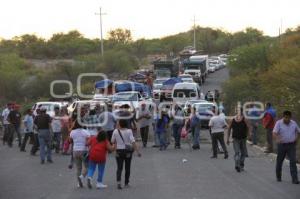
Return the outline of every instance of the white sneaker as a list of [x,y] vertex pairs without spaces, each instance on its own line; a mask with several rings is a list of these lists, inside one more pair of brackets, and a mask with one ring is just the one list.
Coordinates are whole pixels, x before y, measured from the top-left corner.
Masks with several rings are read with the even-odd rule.
[[105,185],[102,183],[97,182],[96,187],[98,189],[103,189],[108,187],[109,186]]

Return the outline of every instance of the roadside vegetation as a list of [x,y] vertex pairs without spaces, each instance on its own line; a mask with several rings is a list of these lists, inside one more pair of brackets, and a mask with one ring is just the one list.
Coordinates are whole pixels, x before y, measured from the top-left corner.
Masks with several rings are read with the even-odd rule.
[[[289,30],[279,38],[274,39],[239,47],[231,51],[232,56],[229,62],[230,78],[224,85],[224,104],[232,114],[233,111],[239,100],[242,103],[249,101],[271,102],[277,111],[278,118],[281,118],[283,110],[289,110],[293,112],[293,117],[299,124],[300,118],[300,33],[300,27]],[[265,131],[260,126],[259,130],[261,144],[264,144],[265,140]],[[298,160],[300,160],[300,147],[298,144]]]
[[[77,76],[81,73],[92,72],[99,72],[111,75],[115,75],[118,78],[126,78],[129,73],[143,65],[149,64],[147,56],[153,54],[177,55],[184,47],[192,44],[193,30],[173,35],[158,39],[145,39],[133,40],[130,30],[122,29],[118,28],[109,32],[104,42],[104,46],[105,52],[103,57],[100,56],[100,43],[99,39],[93,39],[85,38],[82,34],[75,30],[67,33],[57,33],[47,40],[34,35],[29,34],[18,36],[8,40],[0,39],[0,74],[1,78],[0,91],[0,103],[3,104],[9,101],[15,101],[19,103],[34,101],[40,98],[50,98],[49,88],[50,82],[57,79],[63,79],[70,80],[75,85]],[[241,46],[248,45],[270,39],[269,37],[264,36],[262,32],[256,29],[248,28],[246,30],[234,33],[229,33],[222,30],[202,27],[196,27],[197,41],[197,49],[201,49],[203,53],[208,54],[227,53],[236,48]],[[82,88],[86,92],[90,92],[93,87],[92,81],[86,81]],[[37,61],[46,66],[48,61],[55,61],[55,64],[45,67],[35,67]],[[65,92],[64,86],[56,88],[56,93]]]

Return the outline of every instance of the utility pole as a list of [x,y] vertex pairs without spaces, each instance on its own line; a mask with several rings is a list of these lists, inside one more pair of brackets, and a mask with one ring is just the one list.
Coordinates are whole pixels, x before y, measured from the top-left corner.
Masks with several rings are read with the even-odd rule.
[[100,12],[99,13],[95,13],[95,15],[99,15],[100,19],[100,34],[101,48],[101,55],[102,57],[104,53],[103,40],[102,25],[102,15],[106,15],[106,13],[102,13],[102,9],[100,6]]
[[193,45],[196,50],[196,19],[194,14],[194,20],[193,18],[194,25],[193,23],[194,32],[194,36]]

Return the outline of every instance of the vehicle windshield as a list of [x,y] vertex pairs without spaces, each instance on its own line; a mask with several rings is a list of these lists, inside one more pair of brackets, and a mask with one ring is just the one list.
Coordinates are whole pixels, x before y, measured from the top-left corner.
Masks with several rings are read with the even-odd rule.
[[120,93],[116,94],[114,97],[113,95],[113,100],[114,102],[119,101],[138,101],[138,94],[136,93]]
[[214,106],[213,104],[196,104],[195,106],[198,111],[199,112],[203,112],[212,111],[212,110]]
[[175,88],[173,97],[182,98],[196,97],[197,95],[197,91],[194,89],[176,89]]
[[161,84],[154,84],[153,87],[154,91],[155,90],[161,89],[163,85]]
[[192,78],[182,78],[182,81],[186,83],[193,83],[194,82]]
[[216,60],[214,61],[210,61],[209,64],[218,64],[218,61]]
[[54,110],[54,106],[58,106],[59,105],[49,104],[41,104],[43,105],[39,108],[42,109],[46,109],[47,112]]
[[171,77],[171,72],[169,70],[165,69],[166,70],[156,70],[155,73],[156,77],[168,77],[166,78]]
[[167,81],[164,79],[156,79],[155,81],[154,79],[154,84],[163,84],[163,82]]
[[187,70],[199,70],[199,67],[201,66],[197,65],[189,65],[184,67],[186,71]]

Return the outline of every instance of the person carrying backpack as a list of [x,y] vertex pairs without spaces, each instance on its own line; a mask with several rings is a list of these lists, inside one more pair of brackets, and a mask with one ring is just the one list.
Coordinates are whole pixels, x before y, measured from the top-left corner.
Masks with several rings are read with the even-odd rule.
[[273,151],[273,134],[272,134],[274,126],[275,126],[276,116],[276,110],[272,107],[271,103],[267,103],[266,106],[266,110],[263,117],[262,122],[263,125],[266,130],[267,148],[264,152],[267,153],[272,153]]

